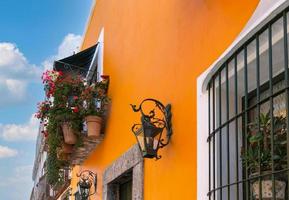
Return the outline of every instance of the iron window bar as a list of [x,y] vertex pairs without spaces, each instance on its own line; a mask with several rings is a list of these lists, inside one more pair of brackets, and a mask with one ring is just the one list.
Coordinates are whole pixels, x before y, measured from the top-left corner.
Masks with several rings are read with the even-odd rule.
[[[212,99],[213,105],[213,131],[215,131],[215,108],[216,110],[215,105],[215,78],[214,76],[213,83],[213,101]],[[217,187],[216,186],[216,172],[215,174],[216,168],[215,157],[213,154],[213,188]],[[213,137],[213,152],[215,152],[216,146],[215,141],[215,137]],[[214,190],[213,195],[213,200],[217,199],[216,198],[216,195]]]
[[[209,115],[208,124],[208,134],[210,137],[211,125],[211,115],[210,117],[211,109],[211,89],[209,89],[208,92],[208,117]],[[208,184],[209,182],[208,188],[210,192],[211,190],[211,143],[209,140],[208,144],[209,152],[208,150],[209,164],[209,172],[208,170],[209,177]],[[209,195],[209,200],[211,200],[211,195]]]
[[[257,94],[257,102],[260,102],[260,64],[259,43],[259,35],[256,35],[256,78],[257,86],[256,90]],[[258,172],[259,176],[261,175],[261,149],[259,148],[258,155],[258,162],[259,168]],[[258,182],[259,180],[259,196],[262,200],[262,181],[261,177],[259,177]],[[260,115],[260,104],[257,104],[257,116],[261,116]],[[258,126],[258,132],[260,132],[260,118],[258,117],[258,122],[257,120]],[[261,145],[259,140],[258,145],[260,147]]]
[[[289,132],[288,128],[289,122],[289,109],[288,111],[289,105],[289,81],[288,56],[288,46],[287,27],[287,12],[285,11],[281,14],[283,14],[283,28],[284,46],[284,69],[285,75],[286,93],[286,105],[285,103],[286,108],[285,108],[287,112],[286,111],[287,125],[287,133],[286,131],[287,137],[287,166],[289,166]],[[287,173],[287,178],[289,181],[289,170]],[[288,193],[288,197],[287,197],[289,200],[289,192],[286,193]]]
[[[256,176],[246,179],[241,180],[237,182],[229,183],[231,184],[226,184],[211,190],[212,191],[209,191],[207,195],[210,196],[210,194],[214,192],[220,190],[218,189],[229,187],[227,186],[232,186],[244,183],[245,182],[249,182],[253,180],[259,179],[260,178],[264,178],[264,177],[272,175],[272,173],[265,173],[259,176]],[[285,172],[288,172],[289,174],[289,168],[285,169],[276,171],[274,171],[274,175],[281,174]]]
[[[227,145],[227,184],[230,183],[230,154],[229,156],[230,148],[230,139],[229,128],[229,124],[227,124],[226,129],[226,133],[227,141],[226,139]],[[225,66],[226,78],[226,111],[226,119],[228,122],[229,118],[229,105],[230,107],[229,98],[229,79],[228,64],[227,62]],[[228,200],[230,200],[230,186],[228,186],[227,192]]]
[[[259,104],[259,106],[269,101],[271,97],[271,96],[269,96],[252,105],[248,107],[248,108],[241,112],[236,115],[225,122],[219,127],[214,130],[216,131],[212,131],[210,135],[209,136],[207,141],[209,141],[210,137],[212,137],[217,133],[218,133],[220,129],[224,128],[227,124],[232,122],[238,118],[242,117],[245,113],[250,111],[257,107]],[[272,94],[272,95],[273,98],[283,93],[288,90],[289,90],[289,87],[285,87]]]
[[[222,94],[221,96],[222,90],[221,83],[222,73],[222,69],[218,74],[218,82],[219,89],[218,93],[219,101],[218,112],[219,110],[219,127],[221,126],[222,122]],[[219,172],[220,173],[219,178],[219,183],[221,187],[223,183],[222,178],[222,160],[222,129],[220,129],[219,140]],[[223,188],[220,188],[220,199],[222,199],[223,193]]]
[[[234,83],[235,99],[234,97],[235,103],[235,114],[237,117],[238,113],[238,80],[237,76],[238,78],[237,64],[238,60],[236,55],[234,58]],[[238,118],[236,118],[235,125],[235,146],[236,144],[235,151],[236,151],[235,153],[236,159],[239,155],[239,150],[238,133]],[[238,183],[236,185],[236,200],[239,200],[239,166],[239,162],[237,158],[236,160],[236,181],[234,182]]]

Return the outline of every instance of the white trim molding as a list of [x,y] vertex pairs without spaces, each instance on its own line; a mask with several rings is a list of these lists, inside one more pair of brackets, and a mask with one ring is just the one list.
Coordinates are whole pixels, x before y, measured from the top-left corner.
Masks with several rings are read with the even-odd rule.
[[100,80],[100,77],[103,73],[103,62],[104,44],[104,28],[102,28],[99,35],[97,43],[97,46],[95,50],[91,64],[90,64],[88,72],[86,78],[88,81],[92,78],[95,71],[96,69],[97,71],[97,80]]

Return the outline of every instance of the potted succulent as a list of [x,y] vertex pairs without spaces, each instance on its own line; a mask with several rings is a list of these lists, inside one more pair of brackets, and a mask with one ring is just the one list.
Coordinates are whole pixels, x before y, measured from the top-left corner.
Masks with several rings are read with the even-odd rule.
[[107,97],[107,93],[109,81],[109,77],[107,76],[102,76],[102,81],[95,83],[86,86],[81,95],[81,99],[83,103],[82,115],[84,116],[86,124],[87,124],[87,133],[88,137],[93,138],[98,138],[100,135],[102,123],[102,119],[103,115],[107,109],[107,105],[109,102],[109,98]]
[[[262,194],[262,199],[273,199],[273,183],[271,174],[273,167],[273,161],[274,163],[274,171],[287,169],[287,149],[286,118],[282,116],[274,116],[272,120],[269,112],[265,114],[263,113],[260,114],[259,119],[249,125],[248,130],[248,142],[247,149],[244,149],[242,153],[242,160],[249,174],[252,179],[252,192],[255,199],[260,199],[259,182],[258,176],[262,176],[261,184]],[[275,175],[275,191],[276,199],[281,200],[285,199],[286,187],[286,180],[279,175]],[[274,153],[272,158],[271,149],[271,126],[273,122],[274,149]],[[266,173],[269,176],[265,176]]]

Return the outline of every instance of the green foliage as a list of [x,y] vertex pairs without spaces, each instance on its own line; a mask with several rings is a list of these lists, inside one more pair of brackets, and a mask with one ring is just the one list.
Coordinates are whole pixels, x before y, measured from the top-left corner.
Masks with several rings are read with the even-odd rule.
[[[281,170],[287,168],[287,136],[286,118],[281,116],[274,116],[272,120],[270,117],[270,111],[266,114],[261,113],[254,123],[249,124],[248,131],[248,135],[247,142],[248,146],[247,149],[242,152],[242,160],[251,174],[256,172],[260,171],[272,170],[274,161],[274,170]],[[271,151],[272,139],[274,143],[274,152],[273,157]],[[271,137],[271,125],[273,121],[273,140]]]
[[77,77],[70,77],[66,79],[61,79],[55,83],[55,90],[53,94],[53,103],[49,111],[48,116],[48,126],[47,124],[48,137],[47,141],[49,150],[47,160],[47,175],[49,184],[56,185],[63,180],[61,180],[60,171],[67,163],[58,159],[57,154],[57,150],[63,142],[63,137],[62,133],[61,126],[63,122],[68,122],[77,135],[78,139],[78,144],[81,143],[79,134],[82,128],[82,123],[83,121],[79,111],[80,103],[79,97],[82,90],[84,86],[82,81]]
[[92,115],[100,116],[101,117],[105,113],[108,103],[109,105],[110,100],[107,95],[108,85],[108,79],[104,81],[98,82],[88,86],[86,86],[81,95],[81,101],[83,102],[83,106],[81,110],[81,115],[85,117],[85,116]]
[[49,135],[48,140],[47,138],[48,148],[49,146],[47,161],[47,175],[48,183],[52,185],[55,185],[59,180],[59,170],[60,170],[63,163],[57,158],[57,149],[61,144],[61,140],[62,140],[57,121],[54,115],[50,115],[49,118],[49,122],[47,128]]
[[70,125],[77,137],[76,147],[82,145],[81,134],[84,118],[86,115],[93,115],[102,116],[106,110],[109,99],[107,93],[109,80],[109,76],[103,76],[103,81],[95,83],[91,85],[86,85],[84,80],[80,76],[66,75],[64,76],[61,72],[53,71],[48,71],[43,74],[43,81],[45,88],[47,100],[39,104],[39,111],[37,116],[45,122],[45,133],[47,133],[48,154],[47,159],[47,176],[49,184],[53,186],[59,185],[62,181],[61,170],[69,165],[69,162],[60,160],[58,149],[60,149],[64,140],[62,132],[62,123],[68,123]]

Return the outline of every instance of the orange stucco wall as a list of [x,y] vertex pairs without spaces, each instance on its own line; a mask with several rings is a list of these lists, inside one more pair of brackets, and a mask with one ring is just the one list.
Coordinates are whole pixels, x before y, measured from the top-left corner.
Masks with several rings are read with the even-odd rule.
[[[88,168],[98,173],[98,195],[92,198],[100,199],[102,186],[101,177],[102,171],[136,142],[130,127],[139,120],[139,115],[132,112],[129,103],[139,104],[145,98],[151,97],[159,100],[165,104],[172,103],[173,129],[174,133],[171,143],[161,151],[162,159],[157,161],[145,159],[144,200],[185,200],[196,199],[197,183],[197,167],[196,118],[197,114],[196,105],[196,79],[229,45],[242,29],[252,14],[257,5],[258,0],[120,0],[97,0],[85,36],[82,49],[84,49],[94,44],[97,40],[100,30],[104,26],[104,72],[111,77],[109,94],[112,99],[111,111],[108,121],[108,125],[105,134],[105,139],[85,162],[81,168]],[[78,167],[73,171],[79,171]]]

